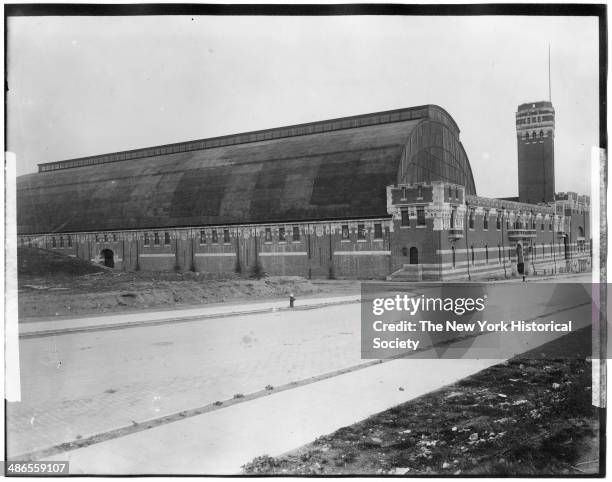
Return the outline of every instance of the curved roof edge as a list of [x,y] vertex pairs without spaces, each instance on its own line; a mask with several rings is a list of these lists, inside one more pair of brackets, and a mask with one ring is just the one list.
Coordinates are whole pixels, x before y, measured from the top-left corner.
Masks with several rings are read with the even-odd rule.
[[430,117],[433,110],[441,113],[459,133],[460,131],[455,121],[446,110],[436,104],[426,104],[418,106],[378,112],[274,128],[190,141],[109,153],[104,154],[38,164],[39,172],[43,172],[136,159],[168,154],[263,141],[360,127]]

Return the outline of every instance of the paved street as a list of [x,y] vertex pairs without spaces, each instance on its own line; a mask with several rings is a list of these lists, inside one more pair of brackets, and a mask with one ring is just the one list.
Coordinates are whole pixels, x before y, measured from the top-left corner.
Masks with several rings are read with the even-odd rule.
[[[274,387],[365,363],[360,356],[360,304],[352,303],[301,311],[281,311],[107,331],[95,331],[20,340],[22,402],[7,404],[8,453],[13,456],[102,433],[107,431],[231,398],[235,395],[257,392],[269,385]],[[556,299],[553,305],[538,292],[513,307],[513,316],[524,319],[562,307],[564,300]],[[508,307],[499,305],[493,311],[503,312]]]
[[[497,353],[498,359],[476,359],[469,351],[479,352],[479,347],[490,347],[492,334],[480,336],[468,351],[466,359],[426,359],[414,358],[394,360],[225,408],[71,451],[44,458],[55,461],[69,461],[71,474],[238,474],[244,464],[261,455],[278,456],[312,441],[316,438],[363,419],[369,416],[447,385],[559,336],[559,333],[541,333],[528,338],[517,336],[505,337]],[[566,311],[567,316],[587,324],[590,312],[588,305]]]
[[22,402],[8,405],[8,454],[20,454],[164,415],[263,389],[267,385],[275,386],[362,363],[359,348],[359,303],[341,305],[309,311],[279,312],[110,331],[84,333],[20,340]]

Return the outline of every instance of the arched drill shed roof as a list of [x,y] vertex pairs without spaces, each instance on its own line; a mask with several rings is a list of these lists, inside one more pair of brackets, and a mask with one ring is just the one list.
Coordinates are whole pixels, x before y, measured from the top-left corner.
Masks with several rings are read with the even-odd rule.
[[459,140],[459,129],[446,110],[434,105],[410,108],[209,139],[108,154],[39,165],[39,173],[18,177],[18,230],[20,234],[111,230],[359,218],[386,216],[386,186],[397,183],[445,180],[466,186],[467,194],[475,194],[474,182],[468,159]]

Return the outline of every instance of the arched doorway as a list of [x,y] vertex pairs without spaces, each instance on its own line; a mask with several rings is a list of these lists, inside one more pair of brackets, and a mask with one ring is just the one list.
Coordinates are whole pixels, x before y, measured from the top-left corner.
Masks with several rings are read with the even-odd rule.
[[521,244],[517,244],[516,250],[517,258],[517,270],[520,275],[524,274],[524,265],[523,248]]
[[409,252],[410,260],[410,264],[418,264],[418,249],[415,247],[411,247]]
[[112,268],[114,268],[114,254],[112,250],[108,249],[105,249],[101,251],[101,257],[103,258],[103,262],[104,266]]

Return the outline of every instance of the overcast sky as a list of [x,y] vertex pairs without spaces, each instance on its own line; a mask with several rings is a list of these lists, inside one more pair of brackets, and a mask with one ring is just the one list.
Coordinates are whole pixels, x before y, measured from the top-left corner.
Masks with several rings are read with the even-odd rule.
[[548,42],[552,53],[552,99],[556,112],[555,166],[557,191],[590,192],[589,167],[591,146],[598,145],[598,69],[597,18],[591,17],[409,17],[393,16],[296,17],[48,17],[8,18],[8,150],[17,153],[18,175],[35,171],[38,163],[333,118],[432,103],[444,107],[456,121],[473,170],[478,194],[493,197],[518,195],[517,152],[514,116],[519,103],[548,99]]

